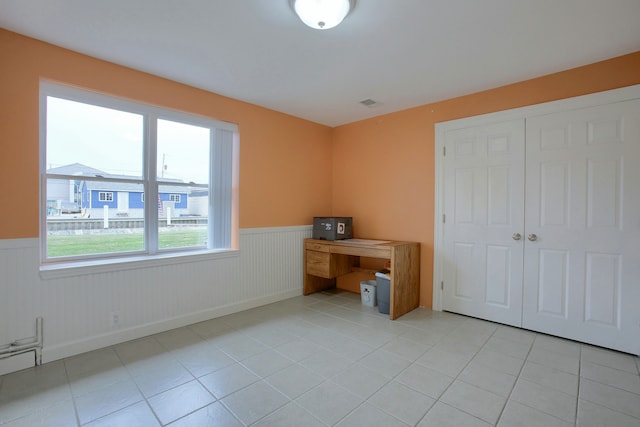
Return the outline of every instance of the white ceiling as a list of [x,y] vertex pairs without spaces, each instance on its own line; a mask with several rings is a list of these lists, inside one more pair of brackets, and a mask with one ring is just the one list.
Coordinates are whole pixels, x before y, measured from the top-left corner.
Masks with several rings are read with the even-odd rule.
[[[353,11],[339,27],[323,31],[307,28],[295,16],[286,0],[0,0],[0,27],[76,51],[217,93],[330,126],[334,126],[495,87],[587,64],[640,50],[640,0],[358,0]],[[366,107],[358,103],[366,99],[378,100],[379,106]]]

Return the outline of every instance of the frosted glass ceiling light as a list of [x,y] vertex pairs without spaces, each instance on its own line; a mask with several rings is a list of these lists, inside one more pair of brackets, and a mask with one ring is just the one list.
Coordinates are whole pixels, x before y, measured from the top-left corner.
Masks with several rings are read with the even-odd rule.
[[292,6],[295,12],[304,23],[311,28],[324,30],[332,28],[341,23],[353,7],[355,0],[290,0]]

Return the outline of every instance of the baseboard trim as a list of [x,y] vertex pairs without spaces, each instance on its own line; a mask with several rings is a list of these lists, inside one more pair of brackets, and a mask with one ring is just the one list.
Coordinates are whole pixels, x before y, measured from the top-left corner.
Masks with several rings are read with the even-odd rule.
[[117,344],[197,323],[284,300],[302,295],[302,289],[295,289],[234,303],[176,317],[125,329],[121,329],[97,336],[53,346],[46,346],[46,341],[42,353],[42,362],[46,363]]

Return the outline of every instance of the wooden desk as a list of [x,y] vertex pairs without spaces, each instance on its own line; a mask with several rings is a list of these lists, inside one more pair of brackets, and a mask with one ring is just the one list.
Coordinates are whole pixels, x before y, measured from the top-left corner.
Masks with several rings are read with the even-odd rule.
[[390,260],[390,319],[393,320],[418,307],[419,301],[420,249],[419,244],[415,242],[381,241],[368,241],[361,239],[356,239],[340,241],[331,241],[311,239],[304,239],[304,261],[305,265],[304,286],[304,295],[335,287],[336,277],[349,273],[359,266],[359,257],[380,258]]

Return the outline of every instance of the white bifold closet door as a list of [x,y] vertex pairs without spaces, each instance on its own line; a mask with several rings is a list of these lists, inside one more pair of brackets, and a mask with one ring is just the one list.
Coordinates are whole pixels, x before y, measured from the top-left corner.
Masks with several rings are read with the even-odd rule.
[[630,101],[530,118],[526,122],[526,191],[525,232],[530,239],[525,240],[523,327],[530,329],[638,354],[640,350],[640,100]]
[[445,177],[445,216],[444,220],[445,274],[443,292],[443,309],[515,326],[521,326],[523,258],[522,232],[524,224],[524,119],[514,121],[470,128],[453,130],[446,133]]
[[444,183],[443,272],[443,309],[633,353],[640,354],[640,99],[510,121],[450,130],[445,133]]

